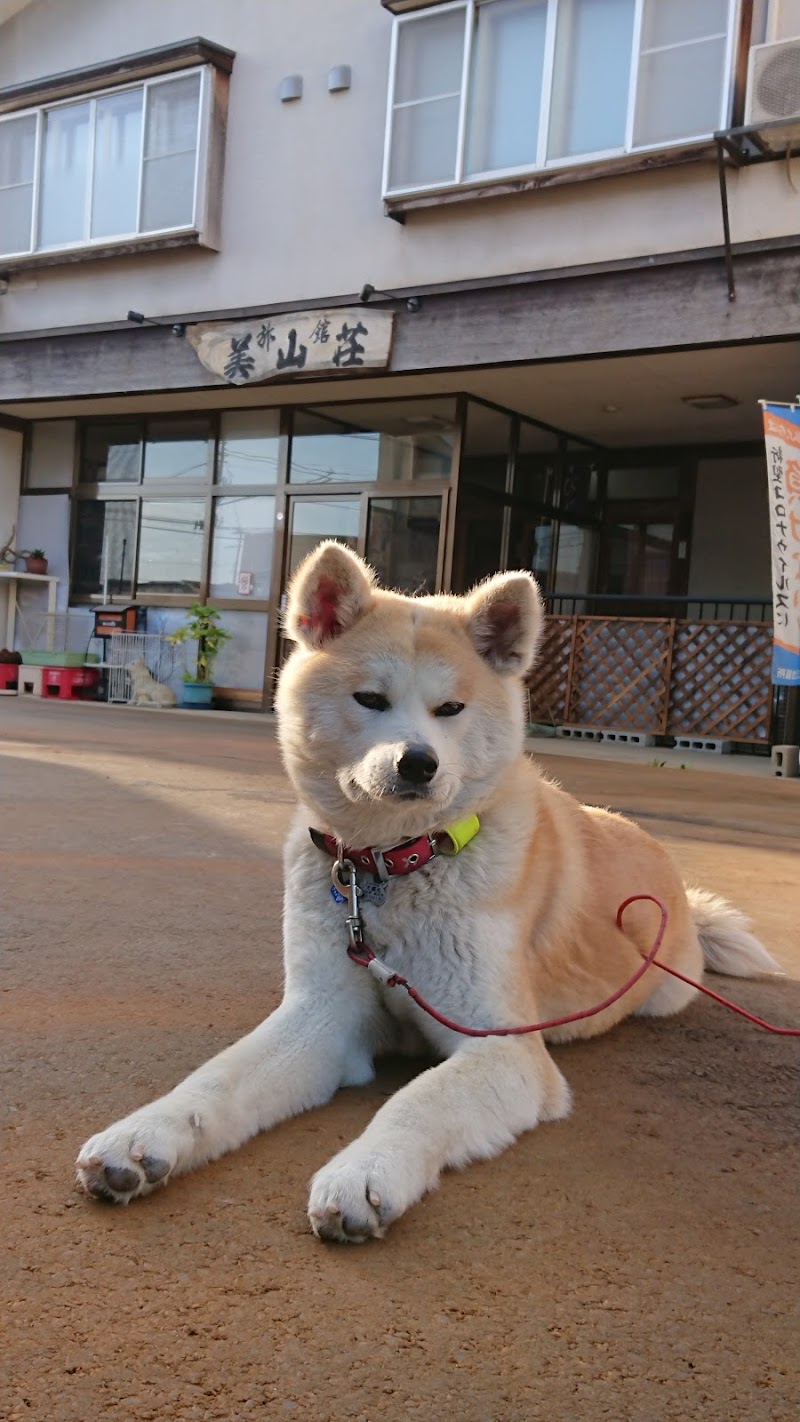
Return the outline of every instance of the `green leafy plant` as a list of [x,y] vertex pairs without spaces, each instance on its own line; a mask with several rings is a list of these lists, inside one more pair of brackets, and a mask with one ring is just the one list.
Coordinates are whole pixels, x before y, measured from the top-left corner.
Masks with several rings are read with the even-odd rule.
[[197,649],[194,674],[188,671],[184,672],[184,680],[211,683],[213,679],[213,669],[216,658],[224,643],[231,638],[231,633],[219,625],[220,611],[196,602],[191,608],[185,624],[168,637],[168,641],[175,645],[181,645],[189,641],[197,641]]
[[43,560],[47,556],[43,550],[39,548],[35,548],[31,550],[27,550],[23,556]]

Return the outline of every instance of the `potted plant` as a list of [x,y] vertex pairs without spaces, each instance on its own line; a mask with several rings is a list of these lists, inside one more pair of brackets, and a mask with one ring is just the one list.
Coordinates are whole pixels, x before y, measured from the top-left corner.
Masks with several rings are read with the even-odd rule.
[[196,602],[191,608],[185,624],[167,638],[173,645],[181,645],[189,641],[197,641],[194,672],[184,671],[182,705],[189,707],[207,708],[211,706],[213,697],[213,668],[216,658],[224,643],[231,638],[231,633],[219,625],[220,612],[210,607]]
[[34,574],[43,575],[47,573],[48,563],[47,557],[42,549],[36,548],[25,553],[26,567],[27,572]]

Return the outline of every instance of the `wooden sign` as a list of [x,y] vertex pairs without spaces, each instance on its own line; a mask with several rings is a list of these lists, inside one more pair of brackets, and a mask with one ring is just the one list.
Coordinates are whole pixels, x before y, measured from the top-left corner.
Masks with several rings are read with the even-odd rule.
[[359,369],[385,369],[389,363],[393,330],[394,313],[361,307],[284,314],[240,322],[202,322],[187,326],[186,337],[205,368],[236,386],[267,381],[277,377],[325,373],[333,375]]

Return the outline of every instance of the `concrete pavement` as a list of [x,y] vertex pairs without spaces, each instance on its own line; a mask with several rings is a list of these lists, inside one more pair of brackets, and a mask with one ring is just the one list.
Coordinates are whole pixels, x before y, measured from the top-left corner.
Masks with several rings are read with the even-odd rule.
[[[449,1422],[622,1422],[796,1422],[800,1400],[796,1340],[798,1176],[797,1041],[767,1037],[703,1000],[672,1022],[630,1022],[601,1040],[557,1051],[577,1098],[572,1119],[534,1132],[498,1159],[448,1177],[380,1243],[358,1249],[324,1248],[310,1236],[305,1217],[306,1184],[314,1169],[356,1133],[414,1068],[390,1062],[371,1087],[342,1092],[328,1108],[288,1124],[127,1211],[94,1205],[72,1189],[72,1160],[84,1136],[159,1092],[264,1016],[280,1000],[280,856],[292,800],[267,718],[142,712],[0,700],[0,874],[2,878],[3,1263],[4,1333],[0,1414],[6,1422],[266,1418]],[[737,900],[792,976],[782,981],[723,984],[737,999],[773,1020],[800,1024],[797,873],[800,783],[720,767],[712,774],[582,753],[557,754],[547,741],[543,767],[579,796],[632,813],[668,843],[690,877]]]

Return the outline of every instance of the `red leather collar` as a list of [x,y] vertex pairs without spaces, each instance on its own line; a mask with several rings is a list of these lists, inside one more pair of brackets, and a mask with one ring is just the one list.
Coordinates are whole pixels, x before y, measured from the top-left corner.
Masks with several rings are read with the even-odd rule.
[[[424,835],[383,852],[369,848],[344,847],[343,856],[359,868],[366,869],[379,879],[406,875],[422,867],[438,854],[437,836]],[[334,837],[312,828],[308,830],[315,845],[335,859],[339,857],[338,843]]]

